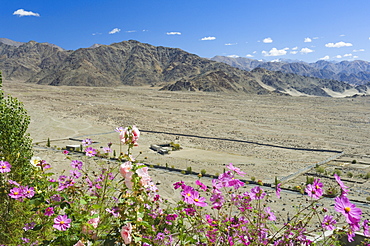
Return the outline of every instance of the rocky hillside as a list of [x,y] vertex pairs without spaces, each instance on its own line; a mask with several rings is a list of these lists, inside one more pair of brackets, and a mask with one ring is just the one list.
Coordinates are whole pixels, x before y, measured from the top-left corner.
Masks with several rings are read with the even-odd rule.
[[336,80],[346,82],[353,85],[362,85],[370,82],[370,63],[365,61],[358,60],[352,61],[344,61],[337,63],[320,60],[314,63],[296,62],[287,62],[283,61],[277,62],[265,62],[252,59],[239,57],[235,58],[220,56],[216,56],[211,59],[212,60],[225,63],[234,67],[248,71],[250,71],[258,67],[273,71],[280,71],[286,73],[292,73],[304,76],[313,77],[324,79]]
[[257,69],[250,71],[246,71],[221,62],[212,61],[176,48],[158,47],[132,40],[108,45],[95,45],[89,48],[83,48],[73,51],[67,51],[57,46],[46,43],[38,43],[33,41],[22,43],[4,39],[0,39],[0,69],[7,80],[15,79],[33,83],[53,85],[90,86],[148,85],[160,87],[164,90],[177,90],[223,92],[235,92],[261,94],[275,93],[295,95],[336,96],[353,95],[358,93],[366,94],[370,92],[366,84],[359,90],[345,83],[337,81],[303,77],[298,75]]

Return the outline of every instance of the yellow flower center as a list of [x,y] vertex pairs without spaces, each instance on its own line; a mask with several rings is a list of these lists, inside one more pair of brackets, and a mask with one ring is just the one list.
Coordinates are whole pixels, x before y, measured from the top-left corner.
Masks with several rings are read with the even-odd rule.
[[60,221],[60,224],[64,224],[65,222],[64,221]]
[[7,167],[4,165],[0,167],[3,169],[5,169]]
[[351,210],[351,208],[349,207],[345,207],[344,209],[348,214]]
[[187,196],[190,197],[192,195],[189,193],[187,193]]
[[14,195],[18,195],[20,193],[18,192],[14,192]]
[[194,199],[194,201],[198,202],[200,200],[198,199]]

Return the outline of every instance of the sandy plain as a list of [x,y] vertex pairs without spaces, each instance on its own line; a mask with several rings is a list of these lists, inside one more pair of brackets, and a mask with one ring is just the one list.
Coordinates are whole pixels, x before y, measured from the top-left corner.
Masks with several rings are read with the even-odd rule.
[[[345,154],[325,164],[328,170],[339,169],[345,174],[351,171],[356,175],[370,173],[370,97],[338,98],[275,96],[250,95],[195,92],[175,92],[161,91],[153,87],[135,87],[123,86],[118,88],[49,86],[32,84],[14,81],[3,81],[4,91],[22,101],[31,118],[29,132],[35,144],[35,154],[50,162],[57,172],[70,168],[60,150],[43,149],[49,137],[54,148],[64,148],[67,144],[81,144],[68,138],[82,139],[90,138],[97,142],[94,147],[98,149],[112,142],[117,154],[120,150],[118,134],[113,130],[120,126],[136,125],[141,131],[141,136],[136,153],[142,152],[138,159],[146,163],[183,169],[191,167],[193,171],[199,172],[203,169],[210,174],[222,173],[226,164],[232,163],[247,173],[245,179],[249,180],[253,177],[267,183],[273,182],[274,178],[283,179],[299,171],[336,155],[341,151]],[[181,180],[192,182],[198,177],[159,169],[151,168],[151,176],[165,196],[172,200],[179,199],[178,191],[172,190],[172,183]],[[370,196],[370,181],[354,177],[345,184],[351,188],[350,198],[365,202],[358,205],[364,209],[364,216],[370,219],[369,206],[365,199]],[[270,200],[272,209],[285,215],[307,197],[285,191],[279,206],[275,198]],[[162,144],[172,142],[181,144],[182,150],[172,152],[168,155],[160,155],[149,148],[151,144]],[[284,187],[293,187],[305,182],[305,176],[300,175],[284,183]],[[329,183],[333,183],[333,179],[321,178]],[[274,194],[273,189],[265,188],[269,193]],[[357,164],[351,164],[352,160],[356,160]]]

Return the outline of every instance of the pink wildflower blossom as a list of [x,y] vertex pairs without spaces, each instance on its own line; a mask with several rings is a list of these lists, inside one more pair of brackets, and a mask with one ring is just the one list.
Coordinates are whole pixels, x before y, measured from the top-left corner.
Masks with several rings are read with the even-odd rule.
[[71,219],[68,218],[67,215],[59,215],[54,219],[54,223],[53,227],[58,230],[61,231],[65,231],[69,228],[71,227]]
[[342,196],[346,196],[348,192],[349,191],[347,185],[346,187],[342,181],[341,181],[340,177],[336,174],[334,174],[335,179],[339,186],[340,186],[341,190],[341,194]]
[[245,177],[243,176],[247,174],[246,173],[241,171],[239,168],[235,167],[234,167],[232,163],[229,163],[228,167],[227,165],[226,167],[231,170],[235,172],[239,175]]
[[0,173],[4,173],[12,171],[11,170],[11,164],[10,166],[9,162],[5,161],[0,161]]
[[362,210],[361,209],[356,207],[355,205],[351,203],[347,197],[343,196],[339,197],[336,197],[335,200],[335,210],[338,212],[342,213],[346,218],[347,223],[352,224],[357,224],[361,219]]
[[67,150],[63,150],[63,152],[62,153],[66,155],[70,152]]
[[80,239],[76,244],[72,245],[75,246],[85,246],[85,245]]
[[195,181],[196,185],[199,185],[202,190],[206,191],[207,189],[206,185],[204,185],[201,181],[197,180],[196,179],[196,183]]
[[333,219],[333,216],[327,215],[325,215],[323,220],[322,223],[322,227],[326,230],[334,230],[335,228],[335,226],[333,226],[337,223],[335,219]]
[[363,223],[363,234],[368,237],[370,236],[369,229],[369,222],[368,220],[364,220]]
[[205,202],[205,198],[199,196],[199,192],[195,191],[193,187],[187,186],[186,186],[182,192],[183,198],[184,201],[189,204],[194,204],[194,205],[203,207],[207,206],[207,203]]
[[28,198],[32,198],[35,194],[34,187],[30,187],[30,189],[28,186],[24,186],[23,188],[22,186],[22,192],[24,197]]
[[85,149],[86,156],[93,157],[97,154],[96,149],[92,148],[93,147],[89,147]]
[[320,199],[323,194],[323,188],[322,190],[323,184],[319,182],[321,180],[317,179],[319,180],[314,180],[314,183],[312,184],[308,184],[305,190],[305,191],[308,195],[309,196],[314,199]]
[[83,140],[82,141],[82,145],[84,146],[88,146],[92,144],[92,140],[88,138],[87,138]]
[[127,127],[123,129],[121,128],[116,129],[116,131],[120,133],[120,139],[122,143],[127,144],[132,144],[135,146],[139,145],[137,143],[137,142],[140,136],[140,132],[136,126],[135,125],[129,128]]
[[278,183],[275,188],[276,192],[276,195],[279,200],[281,198],[280,194],[281,190],[281,183]]
[[70,165],[72,166],[70,167],[74,167],[73,168],[81,170],[83,165],[83,162],[78,160],[73,160],[74,161],[71,161]]
[[49,216],[53,215],[54,213],[54,207],[49,207],[45,209],[44,215]]
[[257,186],[253,188],[252,188],[250,193],[249,194],[251,199],[254,200],[260,200],[264,198],[266,194],[263,190],[263,189],[258,186]]
[[147,186],[149,181],[151,181],[150,175],[149,175],[148,171],[148,167],[143,167],[141,168],[137,170],[136,169],[136,173],[137,173],[139,177],[141,177],[140,181],[141,185],[146,186]]
[[276,220],[276,216],[274,214],[271,210],[270,207],[267,207],[264,209],[268,216],[268,218],[270,221],[274,221]]
[[14,189],[13,187],[10,191],[9,196],[14,199],[21,199],[23,196],[23,192],[22,188],[16,187]]
[[132,226],[129,222],[128,224],[124,225],[121,230],[121,236],[124,241],[125,244],[130,244],[132,240],[131,231],[132,233]]
[[26,231],[31,230],[35,227],[36,223],[34,222],[30,222],[32,223],[26,223],[24,227],[22,228]]

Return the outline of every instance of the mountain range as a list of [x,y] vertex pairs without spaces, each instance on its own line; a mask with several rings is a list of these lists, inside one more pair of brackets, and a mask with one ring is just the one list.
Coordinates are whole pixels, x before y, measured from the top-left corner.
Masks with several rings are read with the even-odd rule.
[[[250,65],[250,71],[245,67],[238,67],[234,64],[227,64],[226,58],[222,61],[216,61],[200,57],[177,48],[173,48],[151,45],[132,40],[106,45],[94,45],[88,48],[82,48],[75,50],[65,50],[55,45],[48,43],[40,43],[33,41],[22,43],[0,37],[0,68],[6,80],[20,80],[30,83],[53,85],[90,86],[110,86],[131,85],[138,86],[149,85],[166,90],[204,91],[211,92],[231,92],[261,94],[266,94],[327,96],[350,96],[358,94],[370,94],[370,84],[352,85],[348,83],[331,79],[326,79],[303,76],[290,72],[272,71],[257,65]],[[258,61],[249,61],[260,65]]]
[[271,71],[280,71],[286,73],[292,73],[304,76],[335,80],[346,82],[353,85],[362,85],[370,82],[370,62],[360,60],[350,61],[333,62],[322,60],[320,60],[314,63],[308,63],[301,61],[280,60],[272,62],[259,61],[252,59],[240,57],[235,58],[233,57],[216,56],[210,59],[212,60],[222,62],[227,64],[247,71],[251,71],[255,68],[264,68]]

